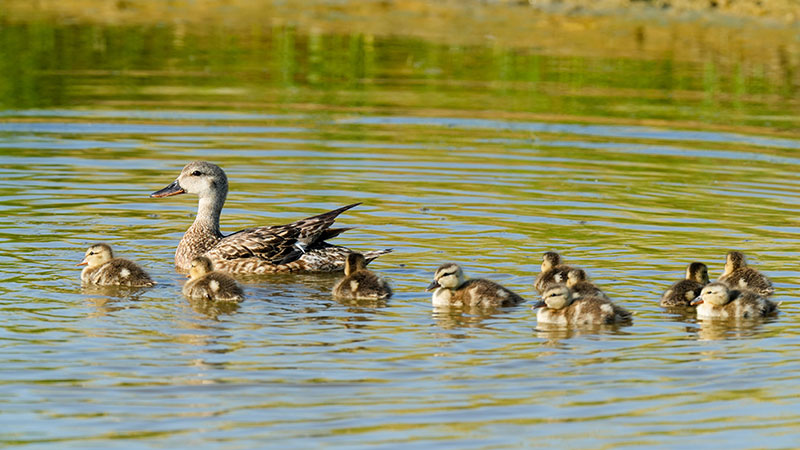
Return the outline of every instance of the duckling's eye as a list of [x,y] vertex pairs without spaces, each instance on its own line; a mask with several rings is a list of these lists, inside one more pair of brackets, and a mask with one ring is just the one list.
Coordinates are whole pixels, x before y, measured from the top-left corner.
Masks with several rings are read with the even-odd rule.
[[199,176],[203,174],[198,170],[196,170],[191,173],[191,176]]

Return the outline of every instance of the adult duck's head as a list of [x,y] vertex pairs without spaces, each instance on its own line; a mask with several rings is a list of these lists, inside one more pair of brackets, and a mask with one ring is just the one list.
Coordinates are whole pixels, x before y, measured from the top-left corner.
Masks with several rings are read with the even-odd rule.
[[196,161],[186,165],[182,170],[176,180],[164,188],[151,194],[150,197],[156,198],[165,197],[186,193],[195,194],[203,198],[215,197],[225,199],[228,189],[228,182],[225,172],[217,165],[204,161]]

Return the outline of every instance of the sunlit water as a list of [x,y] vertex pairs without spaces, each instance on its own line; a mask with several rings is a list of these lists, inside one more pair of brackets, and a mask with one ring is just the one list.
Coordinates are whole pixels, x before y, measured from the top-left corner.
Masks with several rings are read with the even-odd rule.
[[[426,93],[397,75],[396,86],[369,97],[366,110],[318,100],[333,91],[303,87],[316,96],[307,103],[222,105],[220,96],[190,104],[150,98],[152,87],[172,80],[156,75],[129,91],[109,75],[90,82],[73,73],[63,75],[69,104],[6,108],[0,126],[0,304],[4,337],[0,342],[0,443],[82,448],[151,447],[396,447],[405,443],[443,448],[616,447],[672,448],[702,443],[730,447],[796,447],[800,422],[795,374],[800,368],[796,272],[800,259],[797,216],[800,208],[800,138],[728,131],[505,118],[457,109],[381,110],[379,98],[404,92],[424,104]],[[188,302],[180,293],[183,277],[171,265],[175,246],[194,216],[196,197],[149,199],[147,195],[172,181],[186,161],[211,160],[226,169],[231,189],[221,222],[226,233],[250,226],[284,223],[357,201],[364,204],[343,214],[337,223],[356,227],[334,241],[358,250],[394,248],[370,266],[390,280],[397,294],[386,302],[338,302],[329,293],[338,275],[279,275],[243,279],[248,299],[235,309]],[[728,249],[740,249],[775,282],[782,312],[772,320],[740,327],[697,322],[692,314],[669,313],[658,306],[659,295],[695,260],[706,262],[714,276],[719,274]],[[635,312],[633,326],[595,332],[537,329],[532,285],[543,251],[558,250],[571,264],[581,266],[618,303]],[[529,299],[526,304],[489,314],[433,311],[425,288],[438,264],[459,261],[470,276],[494,279]],[[77,266],[88,244],[109,242],[119,255],[141,263],[159,284],[154,288],[122,293],[82,290]],[[91,94],[103,83],[114,85],[111,93]],[[447,95],[484,95],[478,87]]]

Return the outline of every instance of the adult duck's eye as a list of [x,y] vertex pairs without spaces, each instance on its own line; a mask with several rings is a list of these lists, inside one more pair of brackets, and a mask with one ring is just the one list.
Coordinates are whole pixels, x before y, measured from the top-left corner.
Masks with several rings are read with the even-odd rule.
[[193,176],[200,176],[201,174],[202,173],[198,170],[196,170],[190,174]]

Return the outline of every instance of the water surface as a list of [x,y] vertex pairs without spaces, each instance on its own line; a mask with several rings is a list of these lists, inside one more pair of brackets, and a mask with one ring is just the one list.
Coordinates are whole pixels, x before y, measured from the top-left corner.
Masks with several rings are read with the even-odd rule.
[[[659,60],[576,59],[487,47],[453,48],[416,39],[300,33],[283,27],[216,43],[214,33],[178,35],[174,29],[30,25],[1,28],[5,64],[0,125],[0,305],[4,337],[0,343],[0,442],[9,446],[73,448],[167,447],[248,448],[268,446],[373,448],[405,445],[450,448],[564,447],[575,448],[714,446],[787,448],[797,445],[800,348],[797,316],[800,180],[795,103],[760,94],[754,81],[747,102],[676,101],[654,73],[682,80],[682,87],[710,99],[727,85],[710,86],[702,67]],[[180,296],[183,277],[172,269],[174,248],[193,217],[197,199],[187,196],[151,200],[147,195],[172,181],[186,161],[210,159],[227,170],[231,189],[221,222],[226,233],[256,225],[285,223],[360,200],[364,204],[343,214],[337,223],[357,227],[334,241],[355,249],[394,248],[370,266],[390,279],[397,295],[386,302],[339,302],[329,295],[337,275],[281,275],[244,278],[247,300],[234,309],[194,303]],[[782,313],[762,323],[739,327],[700,323],[690,314],[669,313],[658,307],[658,298],[692,260],[704,261],[718,275],[729,249],[740,249],[775,282]],[[542,329],[530,308],[541,252],[558,250],[571,264],[581,266],[617,302],[636,313],[633,326],[591,333]],[[436,267],[447,260],[461,263],[469,275],[494,279],[531,300],[526,305],[490,313],[433,311],[425,289]],[[81,289],[77,267],[87,246],[100,240],[111,244],[120,255],[141,263],[159,284],[152,289],[123,293]],[[620,96],[633,71],[639,84]],[[638,94],[658,90],[655,100]]]

